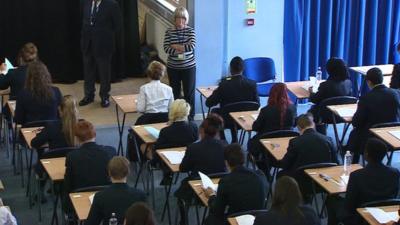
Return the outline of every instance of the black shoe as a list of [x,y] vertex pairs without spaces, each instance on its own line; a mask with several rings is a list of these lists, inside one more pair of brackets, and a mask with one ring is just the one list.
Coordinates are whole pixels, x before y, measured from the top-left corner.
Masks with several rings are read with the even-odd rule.
[[109,107],[110,103],[108,98],[104,98],[106,99],[102,99],[101,104],[102,107],[104,108]]
[[92,98],[85,97],[79,102],[79,106],[84,106],[89,104],[93,102],[95,100]]

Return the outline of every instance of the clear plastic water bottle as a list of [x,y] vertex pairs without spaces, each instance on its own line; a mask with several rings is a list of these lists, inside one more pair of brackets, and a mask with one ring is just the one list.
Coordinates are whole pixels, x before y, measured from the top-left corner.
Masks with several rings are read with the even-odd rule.
[[322,74],[321,67],[318,67],[318,69],[315,76],[316,76],[317,81],[320,82],[322,79]]
[[352,157],[352,153],[351,155],[350,151],[346,151],[346,153],[344,157],[344,161],[343,165],[344,173],[346,176],[349,176],[351,169]]
[[112,214],[109,220],[109,225],[118,225],[118,221],[116,217],[115,213],[112,213]]

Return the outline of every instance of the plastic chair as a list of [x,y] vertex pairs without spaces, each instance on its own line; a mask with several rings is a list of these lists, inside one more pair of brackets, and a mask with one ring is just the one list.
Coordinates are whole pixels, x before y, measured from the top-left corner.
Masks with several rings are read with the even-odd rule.
[[400,205],[400,199],[396,199],[398,198],[394,199],[389,199],[373,201],[364,203],[360,206],[363,208],[368,207],[376,207],[387,206],[396,205]]
[[259,95],[264,97],[268,96],[273,83],[265,83],[269,81],[274,81],[276,78],[275,64],[272,58],[264,57],[256,57],[254,58],[249,58],[244,60],[244,68],[243,75],[248,78],[257,82],[257,87]]
[[[390,122],[388,123],[381,123],[373,125],[371,128],[379,128],[392,127],[396,127],[400,126],[400,122]],[[391,145],[386,144],[388,149],[387,155],[388,161],[387,160],[387,165],[391,165],[393,155],[396,150],[400,150],[399,149],[395,149],[390,146]]]
[[257,216],[261,214],[263,214],[269,211],[265,209],[261,209],[263,210],[252,210],[241,212],[231,214],[226,217],[228,218],[232,218],[244,215],[252,215],[256,217]]

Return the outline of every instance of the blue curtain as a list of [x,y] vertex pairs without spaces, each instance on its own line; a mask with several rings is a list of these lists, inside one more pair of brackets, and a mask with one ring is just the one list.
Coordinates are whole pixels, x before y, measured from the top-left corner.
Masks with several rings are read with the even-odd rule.
[[[351,66],[394,63],[396,57],[394,46],[400,39],[400,0],[289,0],[285,0],[284,31],[284,61],[285,81],[292,81],[307,80],[310,75],[315,74],[319,65],[324,70],[323,77],[326,78],[325,67],[326,61],[331,57],[339,57],[344,59]],[[356,76],[351,77],[356,77],[353,81],[354,85],[358,85],[359,81]]]

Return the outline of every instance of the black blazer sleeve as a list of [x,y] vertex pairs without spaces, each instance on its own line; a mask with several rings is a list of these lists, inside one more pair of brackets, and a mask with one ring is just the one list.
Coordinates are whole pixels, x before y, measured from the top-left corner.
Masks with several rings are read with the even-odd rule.
[[[101,202],[97,195],[95,195],[93,199],[93,202],[91,206],[87,220],[85,222],[86,225],[96,225],[100,224],[103,218],[105,218],[105,217],[102,212],[101,207]],[[105,220],[104,225],[106,222]]]
[[220,85],[218,88],[214,90],[210,97],[207,98],[205,102],[205,103],[207,107],[211,107],[216,105],[220,103],[221,99],[221,94]]
[[167,131],[164,128],[160,130],[160,133],[158,138],[155,144],[154,143],[154,148],[155,150],[164,148],[168,148],[165,146],[168,146],[168,140],[165,133]]
[[345,208],[346,216],[345,216],[348,220],[351,216],[351,215],[355,213],[355,210],[357,206],[358,202],[360,202],[359,195],[358,196],[359,191],[357,185],[357,183],[356,178],[355,178],[353,173],[351,173],[349,179],[346,192],[345,203]]
[[295,143],[293,143],[293,139],[292,138],[289,142],[288,149],[287,147],[287,152],[282,159],[283,160],[280,160],[279,164],[282,169],[288,169],[292,166],[295,161],[297,157],[297,155]]
[[259,115],[255,121],[254,122],[252,126],[252,130],[258,132],[262,131],[263,127],[262,127],[265,123],[266,125],[265,118],[265,111],[267,110],[263,109],[262,109],[259,114]]
[[19,94],[16,102],[15,115],[15,122],[18,124],[24,124],[26,119],[25,118],[25,111],[26,111],[24,102],[24,98],[23,94]]
[[192,171],[193,167],[193,159],[191,147],[189,146],[187,149],[180,165],[180,171],[183,172],[188,172]]
[[10,74],[4,75],[0,75],[0,89],[3,90],[4,90],[10,87],[11,83],[11,76],[9,76],[13,74],[8,73]]
[[358,128],[366,126],[368,116],[367,113],[367,105],[364,99],[363,98],[359,98],[361,99],[359,100],[356,112],[354,115],[352,119],[352,123],[353,127]]
[[70,193],[72,190],[72,183],[71,179],[72,171],[71,164],[72,166],[71,159],[67,154],[66,160],[66,164],[65,165],[66,169],[64,177],[64,189],[66,194]]
[[117,2],[116,1],[114,5],[113,3],[112,14],[112,20],[114,31],[116,32],[120,31],[122,24],[122,20],[121,11],[119,6]]
[[47,143],[50,138],[49,131],[48,127],[47,126],[41,130],[41,132],[36,135],[35,138],[33,138],[31,142],[31,146],[36,149],[40,149],[43,145]]
[[327,98],[326,94],[327,88],[326,81],[322,83],[321,83],[319,87],[318,86],[318,91],[315,93],[310,93],[310,95],[309,99],[312,103],[317,104],[319,103],[326,98]]
[[335,143],[334,142],[331,137],[328,137],[329,144],[331,157],[331,161],[334,163],[340,164],[339,163],[339,161],[337,151],[337,147]]
[[256,103],[260,104],[260,100],[257,88],[257,85],[254,81],[252,85],[253,94],[253,98],[254,100],[252,101],[258,102]]
[[227,196],[226,192],[226,188],[230,188],[224,184],[224,182],[222,178],[219,183],[216,196],[212,196],[210,197],[208,202],[210,213],[210,214],[215,215],[218,217],[223,217],[224,215],[225,209],[227,205],[228,196]]

